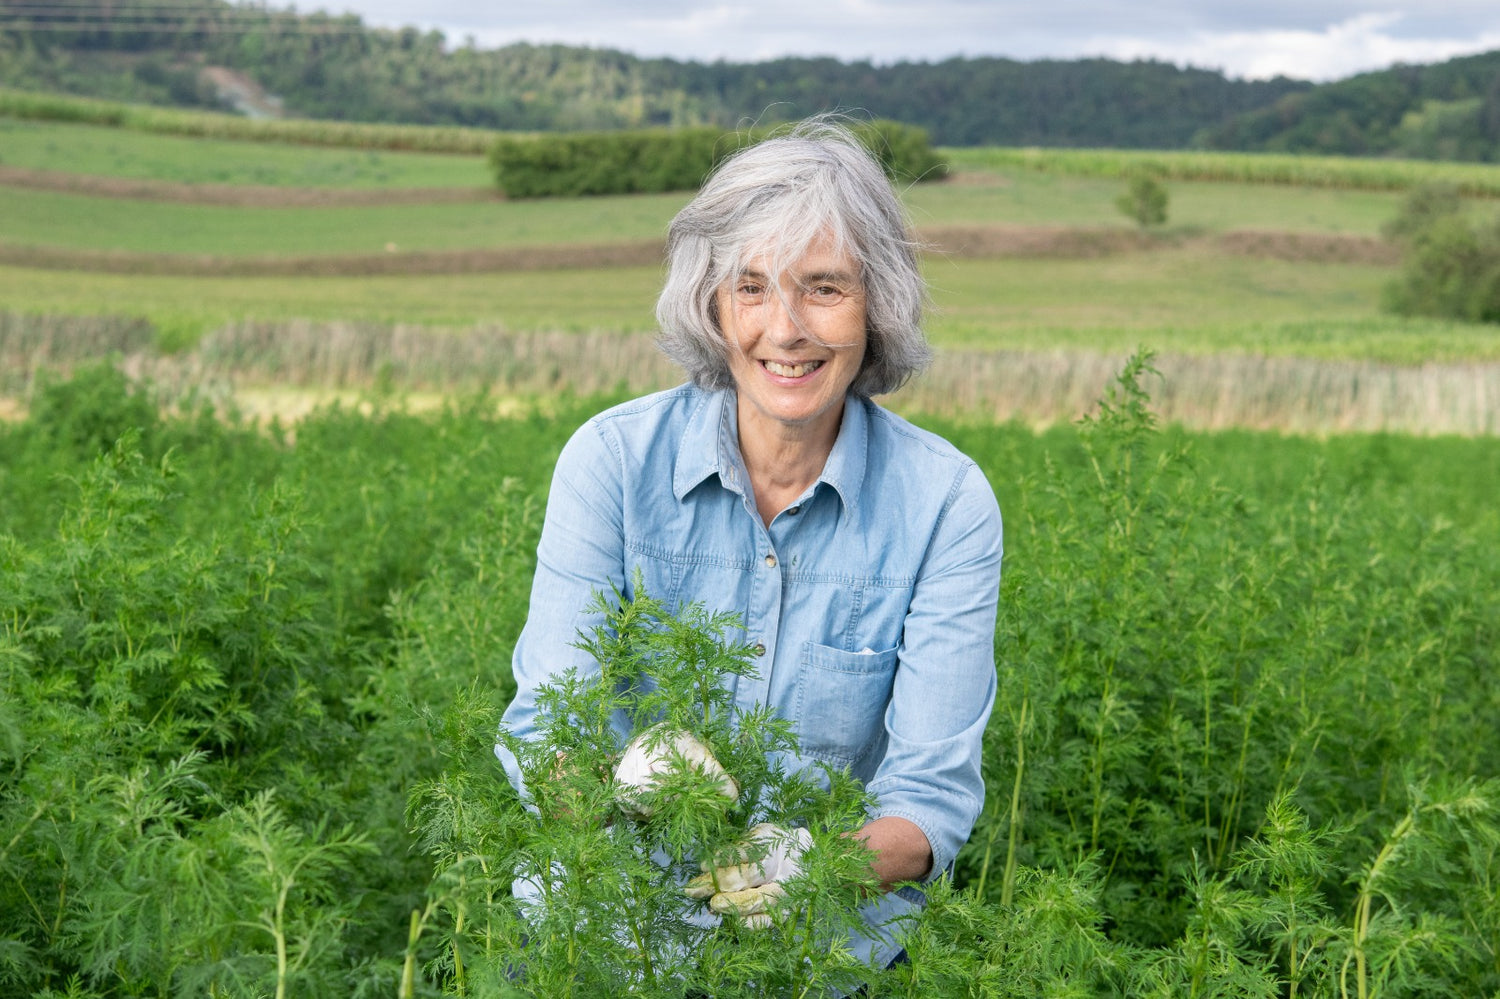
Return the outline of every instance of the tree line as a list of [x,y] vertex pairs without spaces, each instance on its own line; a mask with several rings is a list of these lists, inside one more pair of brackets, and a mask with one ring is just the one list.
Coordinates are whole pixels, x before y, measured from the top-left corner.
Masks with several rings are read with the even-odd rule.
[[220,96],[200,75],[205,64],[238,70],[281,98],[289,114],[326,119],[553,131],[770,124],[837,108],[922,127],[936,145],[1231,149],[1409,156],[1487,161],[1500,157],[1500,52],[1431,66],[1402,66],[1321,86],[1286,78],[1250,82],[1152,60],[1126,62],[1102,59],[1020,61],[990,56],[888,64],[803,57],[744,63],[645,59],[615,50],[521,43],[486,51],[467,41],[454,46],[440,32],[367,27],[358,17],[233,4],[220,0],[179,0],[169,8],[154,0],[46,5],[0,0],[0,85],[190,106],[216,106]]

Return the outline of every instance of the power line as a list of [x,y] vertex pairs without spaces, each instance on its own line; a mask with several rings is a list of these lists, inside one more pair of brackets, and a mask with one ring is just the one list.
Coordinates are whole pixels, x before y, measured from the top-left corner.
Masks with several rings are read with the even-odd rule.
[[333,24],[288,24],[272,22],[229,24],[197,24],[184,22],[176,24],[158,21],[108,21],[86,22],[9,21],[0,17],[0,32],[31,33],[71,33],[110,30],[134,30],[177,31],[204,34],[227,34],[244,33],[261,30],[273,30],[278,33],[316,35],[339,34],[356,35],[383,30],[356,26]]
[[43,3],[38,0],[0,0],[0,11],[24,9],[39,9],[44,12],[75,9],[106,15],[155,10],[187,10],[215,16],[243,14],[279,15],[295,17],[303,17],[321,14],[328,17],[341,16],[318,10],[312,14],[299,14],[292,8],[278,8],[256,3],[209,5],[191,0],[151,0],[139,3],[102,4],[96,0],[53,0]]
[[282,33],[327,35],[390,31],[364,25],[356,14],[331,14],[321,11],[303,15],[290,8],[280,9],[261,3],[208,5],[190,0],[161,0],[117,6],[101,4],[96,0],[52,0],[46,3],[24,0],[17,2],[0,1],[0,31],[39,33],[93,32],[116,29],[127,30],[189,31],[200,33],[238,33],[269,28]]
[[57,4],[16,4],[0,6],[0,32],[64,34],[117,30],[215,34],[235,34],[265,30],[280,34],[327,35],[392,34],[407,31],[428,34],[425,30],[417,28],[390,29],[365,25],[356,15],[301,15],[293,12],[261,8],[232,8],[206,11],[200,6],[155,4],[112,12],[101,12],[96,5],[75,4],[76,10],[56,11]]

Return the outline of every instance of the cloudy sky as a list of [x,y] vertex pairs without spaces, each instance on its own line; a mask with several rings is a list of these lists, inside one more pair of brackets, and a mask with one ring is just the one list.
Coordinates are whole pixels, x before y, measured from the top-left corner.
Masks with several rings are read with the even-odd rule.
[[1500,48],[1500,0],[1395,0],[1389,3],[1343,0],[1052,0],[768,0],[694,3],[687,0],[500,0],[315,0],[298,8],[353,11],[375,26],[415,25],[442,30],[454,45],[471,35],[482,48],[521,41],[617,48],[639,55],[701,60],[753,61],[786,55],[829,56],[887,62],[987,55],[1024,59],[1100,56],[1122,59],[1150,58],[1221,71],[1240,78],[1264,78],[1280,74],[1322,81],[1402,62],[1423,63]]

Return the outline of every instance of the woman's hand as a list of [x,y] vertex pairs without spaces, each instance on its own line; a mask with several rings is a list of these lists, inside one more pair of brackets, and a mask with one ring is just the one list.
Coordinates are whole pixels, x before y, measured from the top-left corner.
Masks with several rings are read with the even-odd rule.
[[617,799],[626,812],[638,818],[650,818],[654,810],[644,799],[663,775],[685,769],[695,770],[717,785],[719,792],[732,802],[738,799],[740,789],[736,781],[728,774],[706,746],[691,733],[671,730],[662,725],[655,725],[638,734],[629,742],[613,776],[618,787]]
[[812,844],[811,834],[803,828],[788,830],[771,823],[761,823],[753,827],[733,858],[719,865],[703,864],[705,873],[689,881],[683,890],[690,898],[708,899],[710,910],[717,914],[739,916],[746,927],[756,929],[767,927],[772,919],[771,911],[786,892],[782,883],[801,872],[800,857]]

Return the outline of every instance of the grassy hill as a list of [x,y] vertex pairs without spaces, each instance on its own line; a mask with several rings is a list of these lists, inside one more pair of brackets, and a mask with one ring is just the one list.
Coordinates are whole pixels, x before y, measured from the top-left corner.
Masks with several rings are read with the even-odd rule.
[[[164,135],[98,125],[0,118],[0,353],[12,359],[6,392],[25,394],[35,371],[117,349],[177,391],[205,383],[358,390],[389,376],[410,388],[443,392],[484,381],[507,391],[645,389],[676,379],[650,346],[663,232],[687,194],[506,202],[484,187],[483,157]],[[1173,419],[1315,427],[1345,418],[1350,399],[1385,399],[1360,424],[1483,428],[1495,418],[1467,401],[1482,397],[1500,354],[1500,336],[1485,327],[1390,317],[1379,311],[1380,288],[1394,275],[1395,251],[1378,236],[1410,184],[1445,175],[1485,190],[1483,167],[1362,161],[1220,154],[1152,154],[1171,192],[1169,223],[1139,231],[1113,205],[1126,174],[1145,154],[949,149],[953,177],[904,192],[927,253],[934,305],[927,327],[941,354],[938,368],[903,394],[901,405],[952,412],[1002,411],[1036,421],[1063,418],[1086,404],[1121,357],[1142,345],[1158,350],[1182,392],[1167,404]],[[1411,402],[1433,390],[1450,409],[1439,417]],[[1495,201],[1476,197],[1470,210],[1493,215]],[[1435,389],[1416,383],[1444,364]]]

